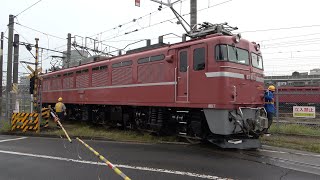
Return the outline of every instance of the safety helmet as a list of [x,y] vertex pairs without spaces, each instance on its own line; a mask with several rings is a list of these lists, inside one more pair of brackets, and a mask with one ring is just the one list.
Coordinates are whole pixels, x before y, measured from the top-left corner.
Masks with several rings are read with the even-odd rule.
[[268,87],[269,92],[270,91],[275,91],[275,86],[271,85]]
[[62,97],[59,97],[58,100],[60,102],[63,100]]

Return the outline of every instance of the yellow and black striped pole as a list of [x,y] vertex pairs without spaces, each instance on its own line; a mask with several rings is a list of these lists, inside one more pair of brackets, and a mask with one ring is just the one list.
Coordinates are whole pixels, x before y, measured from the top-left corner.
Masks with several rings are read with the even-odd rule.
[[70,143],[72,143],[72,141],[67,132],[62,125],[59,118],[58,117],[51,108],[50,110],[52,112],[50,112],[52,116],[53,117],[55,122],[58,123],[61,128],[65,134]]
[[115,166],[101,155],[87,144],[80,139],[79,138],[75,138],[91,151],[101,160],[107,164],[109,168],[110,167],[112,169],[125,180],[132,180],[122,172]]

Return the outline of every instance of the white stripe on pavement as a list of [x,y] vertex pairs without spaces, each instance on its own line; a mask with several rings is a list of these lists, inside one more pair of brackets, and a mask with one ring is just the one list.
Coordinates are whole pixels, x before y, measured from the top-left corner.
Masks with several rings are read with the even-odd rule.
[[[164,169],[152,168],[147,167],[131,166],[129,165],[113,164],[117,167],[122,168],[139,170],[146,171],[158,172],[172,174],[187,176],[195,177],[200,178],[207,179],[220,180],[229,179],[227,178],[223,178],[215,176],[200,174],[193,173],[189,172],[177,171]],[[41,155],[35,154],[25,153],[9,151],[0,150],[0,153],[17,155],[21,156],[25,156],[41,158],[48,159],[64,161],[71,162],[87,164],[98,165],[107,165],[104,163],[88,161],[59,157],[45,155]]]
[[0,144],[2,142],[12,141],[25,139],[28,137],[19,137],[21,138],[8,139],[0,140]]

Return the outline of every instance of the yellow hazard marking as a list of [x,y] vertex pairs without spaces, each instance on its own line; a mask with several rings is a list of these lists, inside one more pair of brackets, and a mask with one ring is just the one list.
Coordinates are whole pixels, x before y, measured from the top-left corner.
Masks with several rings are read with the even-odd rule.
[[[40,127],[39,114],[37,113],[14,113],[12,114],[11,123],[12,124],[11,129],[12,131],[16,130],[20,130],[23,132],[27,132],[25,131],[30,130],[38,132],[40,131]],[[50,110],[47,108],[43,108],[41,113],[42,119],[45,123],[44,127],[48,127],[49,126]]]

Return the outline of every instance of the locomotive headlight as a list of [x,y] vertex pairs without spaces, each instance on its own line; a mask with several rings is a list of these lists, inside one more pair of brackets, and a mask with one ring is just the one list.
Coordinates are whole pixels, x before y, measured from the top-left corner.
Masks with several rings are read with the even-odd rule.
[[255,48],[258,52],[260,49],[260,44],[256,44],[255,47]]
[[233,39],[235,43],[239,43],[241,38],[241,34],[236,34],[238,35],[234,35],[233,38]]

